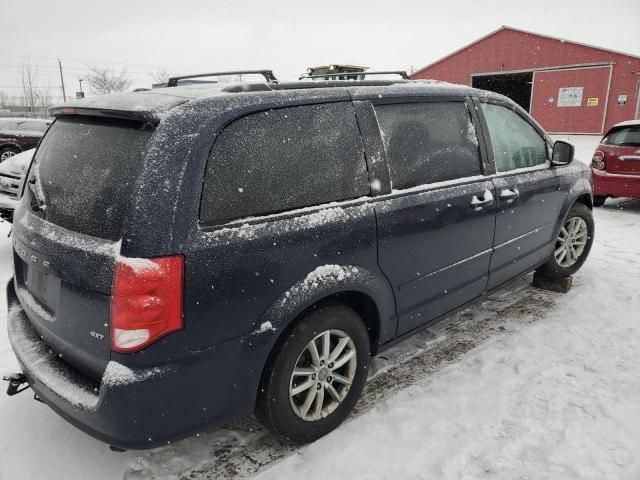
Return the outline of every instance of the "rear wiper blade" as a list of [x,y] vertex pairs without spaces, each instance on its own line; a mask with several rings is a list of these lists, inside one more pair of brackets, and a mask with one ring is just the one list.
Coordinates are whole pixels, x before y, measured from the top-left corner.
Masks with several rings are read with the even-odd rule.
[[38,183],[39,179],[38,176],[39,174],[38,163],[34,162],[31,175],[27,182],[28,187],[30,192],[30,204],[32,211],[36,212],[40,211],[44,212],[46,208],[44,196],[42,193],[41,187]]
[[36,212],[43,211],[44,201],[41,200],[38,195],[37,190],[35,186],[36,181],[34,177],[28,181],[28,186],[30,193],[30,206],[32,211]]

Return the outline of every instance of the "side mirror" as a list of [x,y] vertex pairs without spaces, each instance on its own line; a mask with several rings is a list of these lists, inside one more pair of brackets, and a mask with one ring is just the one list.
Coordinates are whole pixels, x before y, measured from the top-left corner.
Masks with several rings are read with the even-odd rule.
[[554,143],[551,164],[551,166],[561,166],[566,165],[572,162],[574,158],[575,149],[573,145],[567,142],[559,140]]

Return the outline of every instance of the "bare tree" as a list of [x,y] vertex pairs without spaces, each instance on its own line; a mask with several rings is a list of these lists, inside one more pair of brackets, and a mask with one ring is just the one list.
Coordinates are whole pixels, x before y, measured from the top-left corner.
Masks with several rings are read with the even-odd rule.
[[159,68],[154,71],[149,73],[149,75],[152,79],[154,84],[167,84],[168,80],[171,76],[166,68]]
[[133,81],[129,76],[125,67],[119,73],[107,67],[101,68],[94,65],[91,65],[87,67],[89,71],[86,75],[86,78],[90,85],[92,91],[97,94],[105,94],[115,92],[121,92],[126,90],[131,87]]
[[3,91],[0,91],[0,109],[9,105],[9,98],[7,94]]
[[39,71],[38,65],[32,65],[30,58],[25,58],[22,66],[21,87],[22,91],[23,103],[29,110],[30,115],[35,119],[38,106]]
[[52,103],[51,88],[49,83],[46,84],[48,85],[39,87],[37,94],[37,105],[42,111],[46,113],[48,107],[50,107]]

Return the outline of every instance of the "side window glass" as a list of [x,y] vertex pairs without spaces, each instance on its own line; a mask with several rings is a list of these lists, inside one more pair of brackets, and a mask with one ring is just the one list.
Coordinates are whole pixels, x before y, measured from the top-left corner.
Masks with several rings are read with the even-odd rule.
[[481,175],[481,167],[476,132],[465,102],[422,102],[418,103],[378,105],[374,107],[383,138],[390,167],[393,189],[404,189],[419,185],[445,181],[460,178]]
[[547,149],[545,140],[531,125],[515,112],[503,106],[487,103],[482,103],[482,108],[487,124],[491,140],[492,148],[497,171],[502,172],[544,164],[547,159]]
[[256,113],[240,118],[225,128],[214,144],[206,169],[200,215],[202,221],[217,224],[244,217],[262,215],[369,195],[369,184],[362,142],[351,103],[342,102],[284,108]]

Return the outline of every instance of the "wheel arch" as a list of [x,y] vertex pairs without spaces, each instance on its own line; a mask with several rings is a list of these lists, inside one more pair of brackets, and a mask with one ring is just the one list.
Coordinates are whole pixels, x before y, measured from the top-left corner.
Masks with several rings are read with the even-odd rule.
[[577,197],[574,203],[581,203],[585,205],[590,209],[593,210],[593,198],[592,194],[588,193],[583,193]]
[[7,148],[10,148],[18,151],[18,153],[22,152],[23,151],[18,144],[9,142],[7,143],[0,144],[0,150]]
[[362,319],[368,331],[372,356],[378,351],[379,345],[395,336],[397,325],[397,317],[395,313],[395,301],[391,288],[385,279],[363,267],[348,265],[333,265],[319,267],[302,280],[281,295],[255,324],[251,341],[254,346],[263,346],[267,352],[260,375],[261,381],[279,348],[288,337],[290,333],[305,317],[311,311],[326,304],[341,304],[353,309]]
[[571,209],[577,202],[586,205],[591,210],[593,210],[593,193],[591,184],[589,180],[585,178],[581,178],[573,184],[570,189],[558,216],[558,220],[554,232],[554,238],[556,238],[565,222]]
[[[380,272],[373,272],[366,267],[350,265],[326,265],[318,267],[307,275],[304,279],[297,282],[279,296],[254,323],[253,332],[269,333],[271,337],[279,337],[285,334],[311,309],[327,303],[340,303],[350,307],[360,315],[372,336],[372,351],[377,351],[378,344],[386,342],[395,336],[397,321],[395,310],[395,299],[389,283]],[[273,338],[263,343],[276,343]],[[268,330],[264,325],[271,325]]]
[[270,356],[287,337],[290,331],[294,329],[306,316],[309,312],[326,305],[337,304],[346,306],[352,309],[359,315],[366,327],[369,335],[370,346],[372,355],[377,352],[380,340],[381,326],[380,311],[377,304],[370,295],[359,290],[342,290],[319,299],[301,312],[289,322],[280,334],[273,347]]

